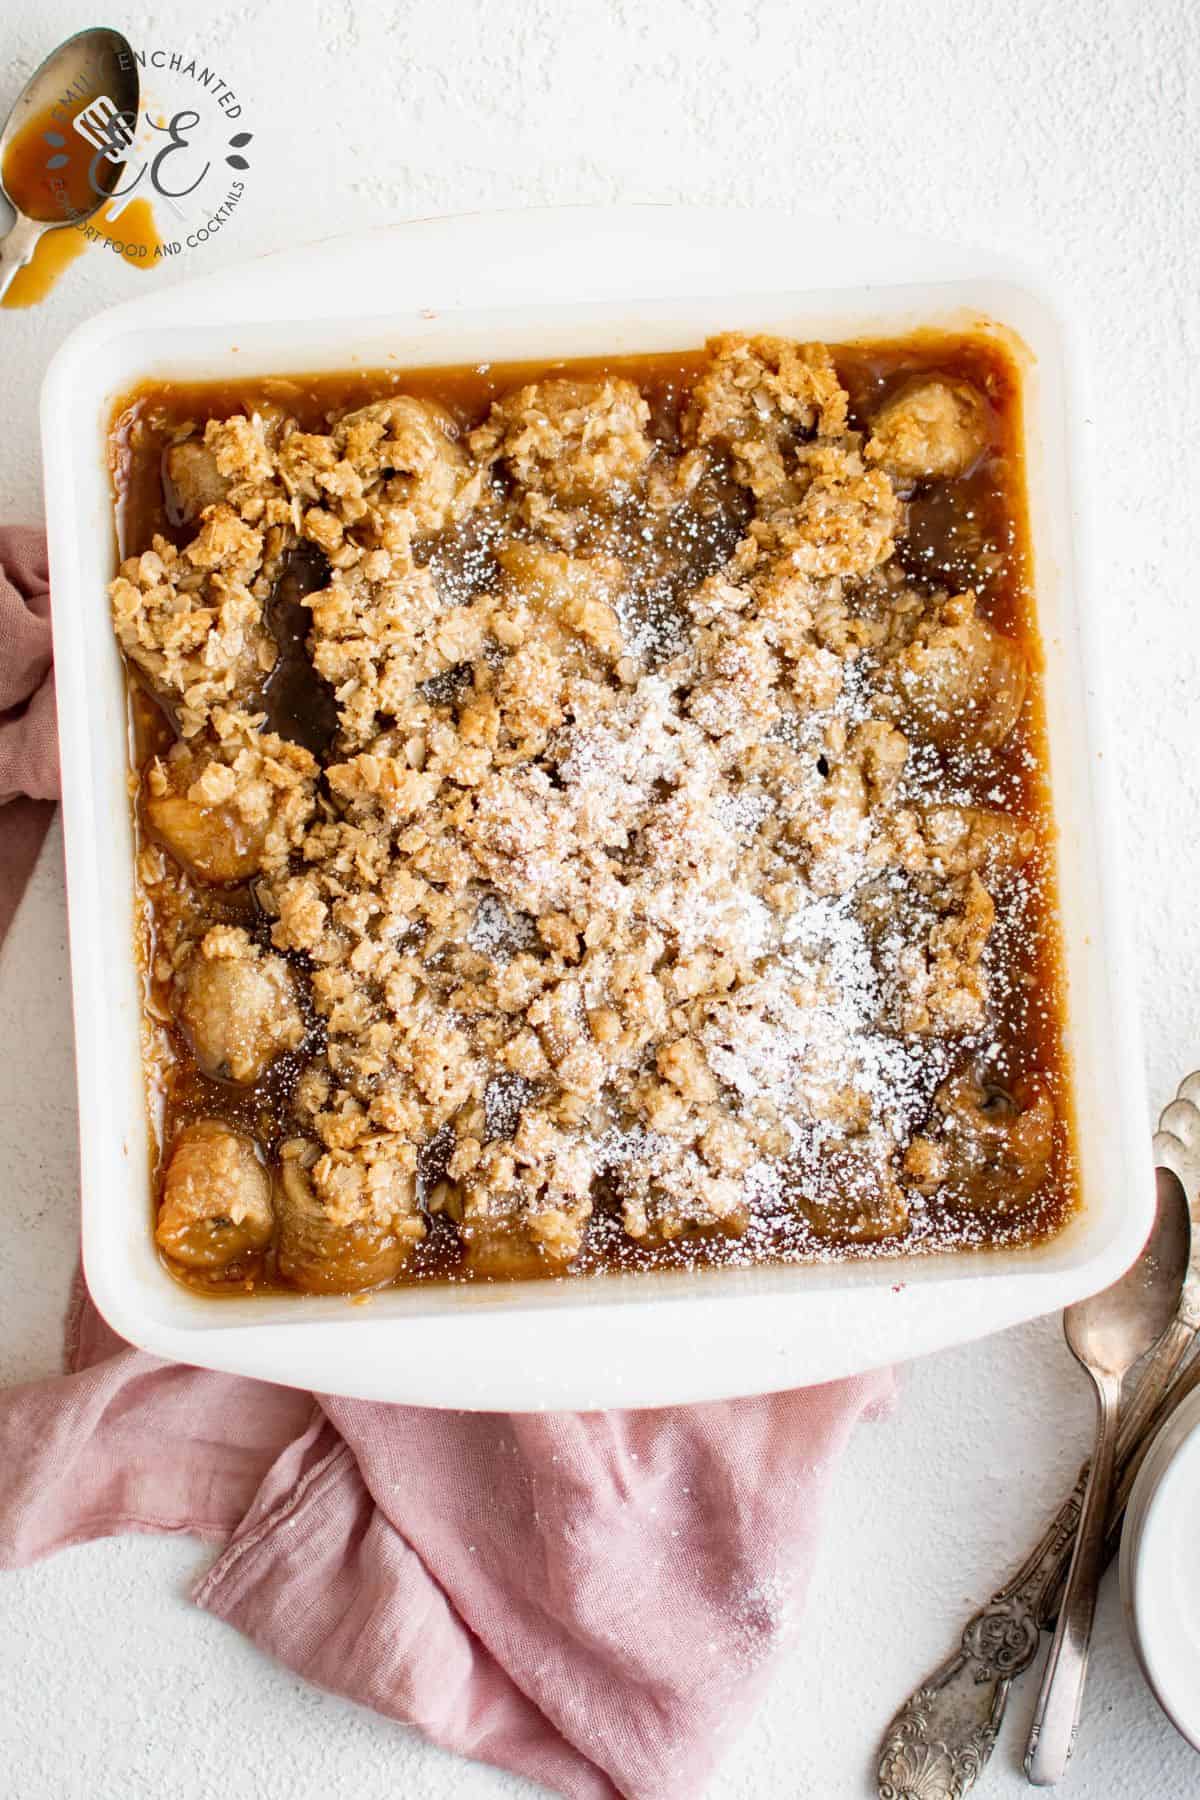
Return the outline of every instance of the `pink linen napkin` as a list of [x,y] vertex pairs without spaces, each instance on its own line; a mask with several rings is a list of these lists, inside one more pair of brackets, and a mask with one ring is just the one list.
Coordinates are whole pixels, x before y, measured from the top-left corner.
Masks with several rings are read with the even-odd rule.
[[49,587],[45,541],[42,532],[31,528],[0,529],[0,805],[7,804],[0,843],[0,944],[4,937],[48,827],[58,789],[58,767],[49,614]]
[[[832,1470],[857,1419],[884,1408],[893,1390],[890,1372],[786,1394],[675,1409],[581,1414],[481,1414],[349,1401],[164,1362],[125,1344],[103,1323],[79,1279],[68,1319],[65,1375],[0,1392],[0,1568],[22,1566],[66,1545],[122,1531],[191,1532],[224,1545],[192,1596],[305,1678],[419,1728],[440,1745],[523,1775],[574,1800],[694,1800],[765,1685],[772,1656],[797,1623]],[[39,534],[0,529],[0,797],[56,792],[46,570]],[[36,852],[35,827],[13,823],[20,800],[0,811],[0,937]]]

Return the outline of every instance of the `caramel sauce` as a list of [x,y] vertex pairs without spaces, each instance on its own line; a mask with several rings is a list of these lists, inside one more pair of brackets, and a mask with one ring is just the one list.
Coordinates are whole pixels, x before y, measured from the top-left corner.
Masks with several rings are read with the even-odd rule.
[[117,221],[109,222],[98,212],[84,223],[49,230],[41,238],[31,261],[17,273],[0,303],[6,308],[24,308],[40,303],[52,289],[63,272],[87,249],[101,239],[120,247],[116,251],[129,266],[142,270],[157,267],[154,249],[160,242],[151,205],[146,199],[136,199],[127,206]]
[[86,96],[73,111],[57,103],[31,112],[9,146],[0,173],[6,193],[14,205],[31,218],[43,222],[60,222],[90,212],[98,198],[91,179],[93,166],[102,188],[109,191],[121,174],[118,166],[107,162],[74,127],[74,119],[87,103]]
[[[17,273],[0,303],[7,308],[27,308],[43,300],[67,268],[91,245],[104,241],[131,266],[141,269],[157,267],[156,249],[162,247],[150,201],[138,196],[129,202],[114,221],[105,217],[109,201],[93,212],[98,196],[92,182],[93,170],[102,187],[121,183],[125,170],[100,158],[92,145],[74,130],[72,115],[57,104],[30,114],[5,155],[2,172],[3,186],[13,204],[31,218],[52,226],[40,238],[31,261]],[[48,168],[47,163],[60,157],[67,159],[61,168]]]
[[20,309],[33,306],[45,299],[60,277],[87,249],[89,241],[78,226],[64,226],[46,231],[39,240],[31,260],[17,272],[0,302],[0,306],[10,309]]
[[[1054,826],[1050,804],[1041,647],[1037,625],[1026,498],[1020,372],[1007,349],[991,336],[922,332],[902,339],[831,346],[841,380],[850,397],[851,427],[860,430],[895,386],[917,374],[935,373],[972,382],[989,400],[993,434],[987,451],[965,477],[918,489],[909,505],[909,527],[895,554],[915,581],[978,593],[980,616],[1020,642],[1029,670],[1028,694],[1018,727],[987,759],[986,799],[1031,826],[1036,838],[1017,937],[996,949],[1009,965],[1000,1003],[989,1020],[989,1063],[1002,1081],[1036,1071],[1051,1090],[1058,1119],[1051,1173],[1028,1208],[1015,1216],[976,1217],[971,1242],[978,1248],[1037,1243],[1056,1234],[1078,1203],[1070,1064],[1066,1047],[1065,974],[1057,912]],[[621,376],[636,382],[651,406],[651,433],[668,447],[677,441],[681,412],[706,359],[700,351],[660,355],[412,370],[382,369],[204,383],[146,384],[126,395],[114,410],[109,444],[122,557],[146,547],[155,531],[182,546],[191,530],[173,522],[161,475],[162,451],[187,425],[263,408],[281,408],[308,431],[321,431],[341,412],[399,392],[438,401],[468,430],[484,418],[494,398],[529,380],[566,371],[576,377]],[[270,1159],[289,1130],[288,1099],[307,1052],[280,1059],[257,1087],[240,1091],[203,1075],[178,1029],[169,1025],[169,1052],[155,1064],[150,1103],[160,1127],[152,1177],[156,1206],[166,1151],[181,1126],[200,1117],[219,1117],[255,1135]],[[757,1231],[752,1253],[741,1239],[702,1234],[649,1249],[619,1232],[600,1200],[573,1273],[799,1260],[784,1221]],[[455,1230],[443,1216],[433,1215],[400,1283],[477,1279],[466,1270]],[[138,771],[171,740],[163,714],[131,677],[131,757]],[[219,1280],[170,1268],[186,1284],[210,1293],[282,1290],[270,1252],[260,1264]],[[256,910],[249,889],[194,889],[195,903],[211,922],[231,921],[256,930]],[[868,1248],[831,1245],[832,1252],[904,1258],[902,1239]],[[170,1014],[169,997],[147,978],[148,995],[162,1016]],[[151,913],[139,955],[150,966],[154,924]],[[423,1153],[435,1178],[436,1142]]]

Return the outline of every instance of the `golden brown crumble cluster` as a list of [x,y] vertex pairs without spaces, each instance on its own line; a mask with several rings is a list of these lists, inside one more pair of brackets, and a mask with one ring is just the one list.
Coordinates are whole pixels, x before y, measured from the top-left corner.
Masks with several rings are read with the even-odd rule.
[[[594,1217],[639,1243],[751,1230],[759,1210],[789,1206],[821,1243],[903,1237],[929,1194],[969,1213],[1027,1199],[1049,1168],[1054,1114],[1040,1083],[1007,1094],[961,1070],[986,1036],[995,894],[1031,853],[1034,833],[1001,808],[912,776],[918,759],[994,749],[1015,729],[1027,686],[1022,650],[979,615],[974,596],[914,584],[892,558],[915,486],[964,474],[988,447],[988,401],[965,382],[921,377],[889,394],[866,436],[848,427],[848,399],[826,347],[734,335],[714,341],[674,438],[654,435],[648,401],[629,379],[548,377],[504,395],[469,433],[434,402],[401,395],[359,408],[312,434],[277,410],[212,421],[166,453],[175,504],[192,534],[180,550],[162,538],[124,563],[110,593],[121,649],[171,713],[179,739],[141,778],[142,878],[159,916],[157,974],[199,1067],[235,1087],[262,1082],[279,1056],[303,1054],[282,1143],[270,1152],[242,1127],[205,1120],[181,1132],[167,1170],[159,1242],[185,1266],[241,1272],[272,1242],[279,1276],[305,1289],[351,1290],[396,1278],[437,1213],[453,1221],[472,1272],[568,1270]],[[305,543],[325,557],[325,577],[307,599],[311,667],[336,698],[337,737],[322,760],[268,727],[263,695],[277,657],[270,602],[290,556]],[[248,928],[206,912],[205,894],[249,883],[256,913]]]

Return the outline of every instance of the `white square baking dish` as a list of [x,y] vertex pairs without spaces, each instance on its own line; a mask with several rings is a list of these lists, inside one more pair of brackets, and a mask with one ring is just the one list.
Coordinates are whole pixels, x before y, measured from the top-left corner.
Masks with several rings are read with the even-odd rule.
[[[792,216],[649,207],[613,210],[565,209],[423,221],[282,253],[115,308],[80,327],[55,356],[42,401],[79,1084],[84,1260],[91,1291],[110,1324],[132,1341],[170,1358],[342,1394],[446,1406],[517,1409],[666,1404],[811,1384],[965,1340],[1059,1307],[1112,1281],[1136,1256],[1152,1217],[1153,1185],[1137,1028],[1130,990],[1087,599],[1086,535],[1079,522],[1078,404],[1068,342],[1052,305],[997,259],[884,231]],[[1083,1206],[1060,1236],[1036,1249],[808,1266],[609,1276],[588,1281],[390,1290],[357,1305],[340,1298],[204,1299],[175,1284],[157,1260],[149,1228],[147,1115],[140,1054],[124,687],[104,590],[113,572],[114,520],[103,446],[113,400],[139,381],[678,349],[736,327],[831,339],[992,320],[1026,346],[1025,405],[1034,571],[1042,629]]]

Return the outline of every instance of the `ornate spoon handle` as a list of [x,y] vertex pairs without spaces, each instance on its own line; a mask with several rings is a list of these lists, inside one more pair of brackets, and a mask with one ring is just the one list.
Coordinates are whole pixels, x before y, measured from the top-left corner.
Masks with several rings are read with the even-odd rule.
[[1087,1473],[1086,1468],[1036,1549],[1013,1578],[965,1627],[957,1651],[938,1667],[910,1697],[887,1729],[878,1767],[878,1790],[881,1800],[959,1800],[980,1776],[994,1745],[1012,1681],[1031,1663],[1037,1652],[1046,1600],[1069,1553],[1078,1523]]
[[[1042,1627],[1053,1622],[1073,1547],[1089,1471],[1085,1463],[1069,1497],[1063,1502],[1043,1537],[1017,1573],[964,1628],[958,1649],[927,1677],[890,1722],[877,1764],[879,1800],[961,1800],[983,1771],[996,1740],[1012,1683],[1036,1657]],[[1122,1407],[1117,1444],[1118,1480],[1107,1528],[1106,1555],[1115,1552],[1121,1518],[1135,1474],[1152,1436],[1185,1393],[1200,1384],[1200,1358],[1174,1379],[1200,1328],[1200,1231],[1194,1231],[1193,1259],[1179,1313],[1148,1359],[1137,1384]],[[1196,1222],[1200,1226],[1200,1076],[1197,1072],[1181,1083],[1178,1098],[1164,1111],[1154,1145],[1157,1165],[1171,1170],[1184,1185]]]
[[[1090,1466],[1084,1463],[1072,1491],[1033,1552],[1018,1572],[965,1627],[958,1650],[932,1673],[895,1716],[885,1738],[878,1769],[880,1800],[960,1800],[982,1773],[998,1734],[1012,1682],[1036,1657],[1041,1629],[1053,1625],[1070,1560]],[[1126,1427],[1118,1435],[1118,1480],[1106,1528],[1105,1563],[1116,1554],[1124,1510],[1143,1455],[1163,1422],[1186,1395],[1200,1385],[1200,1356],[1176,1380],[1171,1379],[1194,1339],[1194,1329],[1179,1333],[1173,1325],[1148,1363],[1127,1416]],[[1141,1423],[1136,1435],[1129,1427]]]

